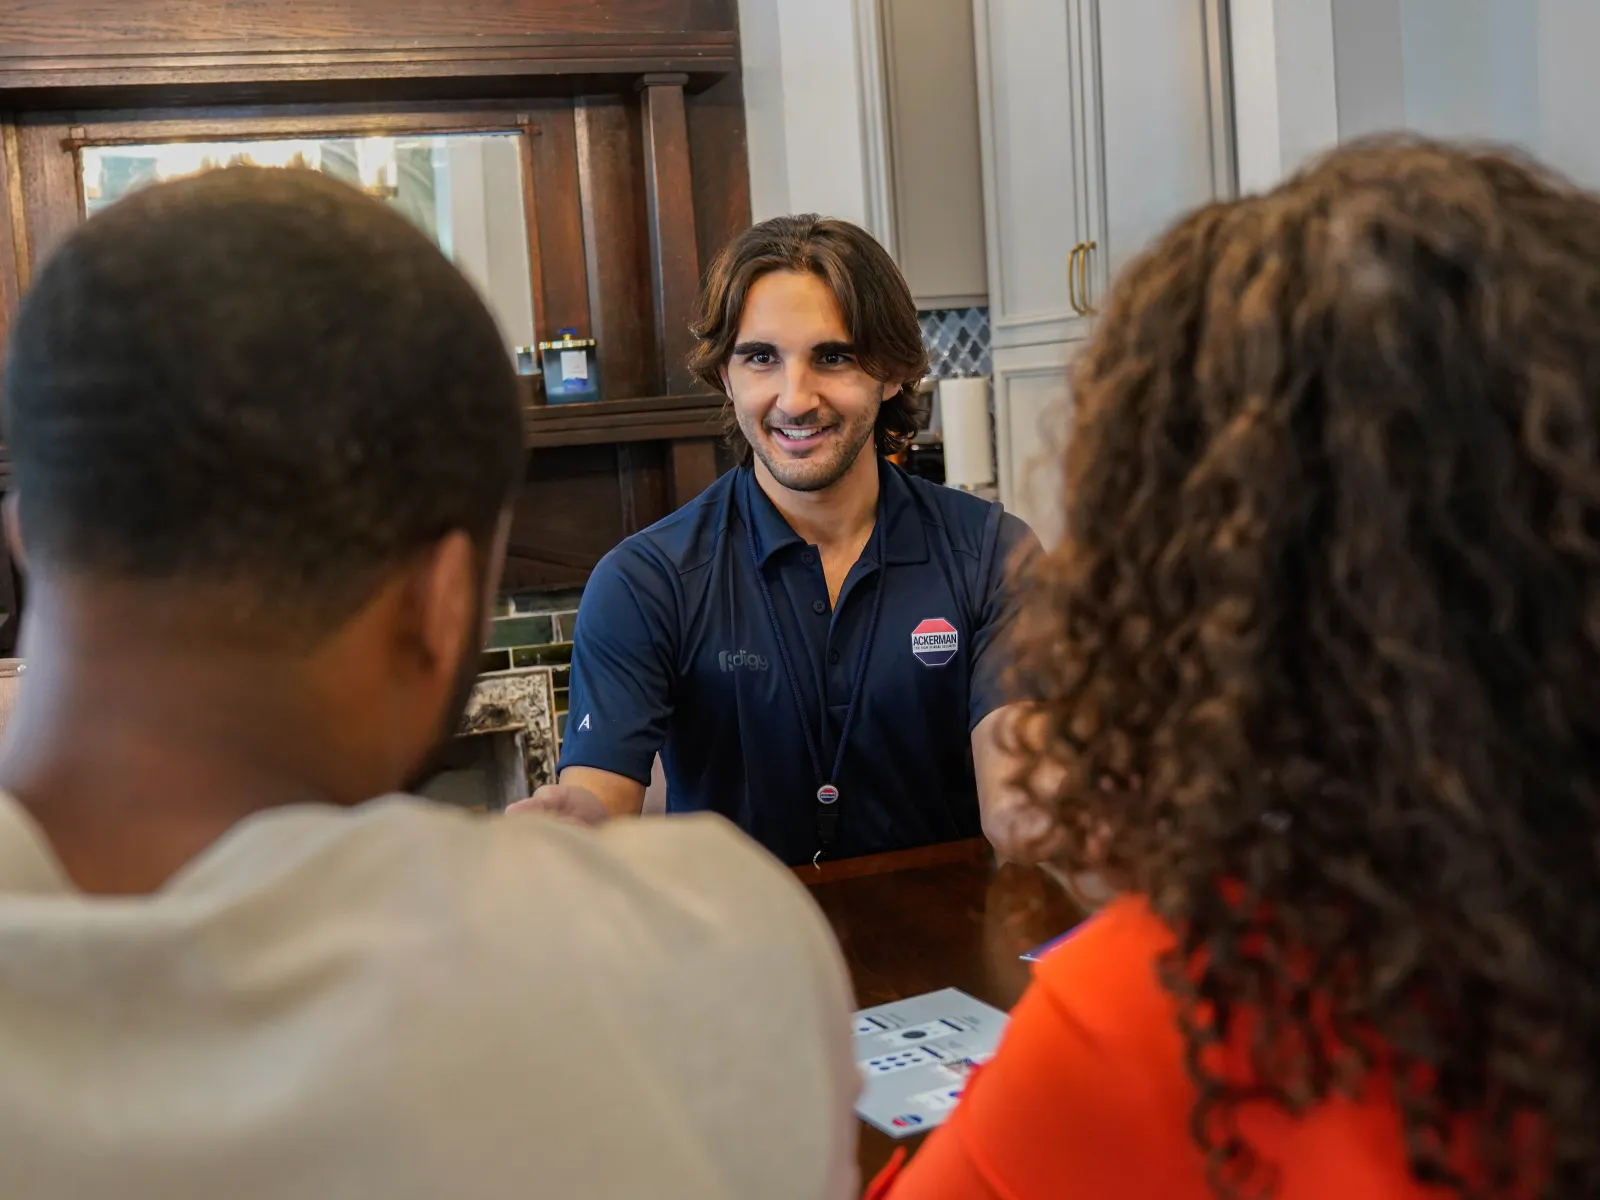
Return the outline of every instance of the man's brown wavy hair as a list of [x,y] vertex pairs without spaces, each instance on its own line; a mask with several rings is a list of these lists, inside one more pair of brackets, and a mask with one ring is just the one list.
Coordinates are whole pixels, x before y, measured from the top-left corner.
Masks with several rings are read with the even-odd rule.
[[[1071,866],[1103,871],[1151,901],[1179,938],[1161,973],[1175,1000],[1199,1099],[1191,1123],[1219,1194],[1271,1194],[1275,1177],[1237,1131],[1240,1106],[1267,1102],[1293,1114],[1392,1077],[1413,1176],[1463,1196],[1525,1194],[1574,1200],[1600,1192],[1600,202],[1513,155],[1414,140],[1345,147],[1268,195],[1209,207],[1180,222],[1121,279],[1075,375],[1075,424],[1065,453],[1067,538],[1038,568],[1017,631],[1016,685],[1043,700],[1048,736],[1032,765],[1066,773],[1066,787],[1041,796],[1069,833]],[[1220,1041],[1249,1047],[1246,1077],[1218,1070]]]
[[[699,315],[692,329],[697,341],[687,364],[698,379],[713,390],[725,392],[722,372],[730,360],[749,290],[759,278],[776,270],[814,274],[829,286],[839,306],[860,366],[872,379],[899,390],[884,399],[875,426],[875,448],[880,455],[892,455],[907,446],[918,431],[917,385],[928,370],[929,361],[913,297],[902,273],[880,244],[867,231],[846,221],[809,214],[776,217],[750,227],[722,250],[709,271],[699,298]],[[740,465],[749,466],[754,454],[739,428],[730,399],[725,418],[725,433]]]

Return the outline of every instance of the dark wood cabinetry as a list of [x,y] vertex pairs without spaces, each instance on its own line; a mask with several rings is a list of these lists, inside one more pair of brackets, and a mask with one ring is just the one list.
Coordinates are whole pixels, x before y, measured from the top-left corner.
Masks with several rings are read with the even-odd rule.
[[[32,274],[57,242],[84,218],[79,154],[84,147],[148,142],[440,132],[507,132],[520,136],[535,328],[540,339],[567,327],[596,338],[605,400],[597,405],[538,406],[529,390],[527,476],[517,506],[506,587],[513,590],[577,586],[615,541],[665,515],[712,480],[719,469],[719,396],[700,394],[683,368],[693,296],[710,256],[749,221],[748,179],[734,0],[102,0],[22,0],[9,5],[0,37],[0,335],[8,327]],[[15,622],[17,588],[9,568],[0,571],[0,653]]]

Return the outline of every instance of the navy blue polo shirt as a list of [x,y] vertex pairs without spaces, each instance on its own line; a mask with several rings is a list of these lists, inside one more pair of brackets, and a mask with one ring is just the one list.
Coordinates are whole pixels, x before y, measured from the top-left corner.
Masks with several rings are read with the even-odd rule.
[[663,755],[670,812],[714,811],[725,815],[789,864],[809,863],[818,849],[816,775],[749,552],[746,523],[754,522],[759,554],[825,770],[831,770],[871,614],[878,572],[886,571],[881,614],[840,775],[839,825],[830,855],[844,858],[975,836],[981,832],[969,732],[1003,702],[998,636],[1014,605],[1006,568],[1020,545],[1038,545],[1025,524],[994,503],[908,475],[880,461],[883,563],[876,532],[849,573],[832,610],[819,554],[793,531],[744,467],[728,473],[683,509],[620,544],[598,564],[586,588],[577,619],[562,767],[594,767],[648,784],[655,753]]

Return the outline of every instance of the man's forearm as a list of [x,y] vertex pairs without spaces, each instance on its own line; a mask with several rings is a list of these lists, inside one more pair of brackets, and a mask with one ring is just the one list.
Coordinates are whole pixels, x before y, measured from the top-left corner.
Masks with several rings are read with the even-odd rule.
[[580,787],[592,793],[612,817],[637,816],[641,814],[646,790],[644,786],[631,778],[596,768],[574,766],[561,771],[560,782],[562,786]]
[[[1014,704],[991,712],[972,732],[972,744],[982,829],[1002,860],[1035,862],[1047,859],[1059,848],[1063,837],[1048,809],[1035,802],[1028,786],[1040,787],[1039,769],[1019,746],[1015,751],[1007,744],[1018,730],[1014,723],[1027,719],[1028,707]],[[1035,772],[1026,783],[1018,779],[1032,764]]]

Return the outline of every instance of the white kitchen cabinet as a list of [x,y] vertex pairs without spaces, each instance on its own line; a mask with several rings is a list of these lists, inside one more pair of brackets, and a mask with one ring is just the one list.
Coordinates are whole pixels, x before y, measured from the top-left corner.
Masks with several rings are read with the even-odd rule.
[[1026,521],[1048,549],[1060,540],[1065,506],[1061,484],[1061,464],[1071,407],[1068,378],[1071,361],[1086,343],[1080,341],[1056,342],[995,352],[994,389],[996,415],[997,483],[1007,509]]
[[1097,308],[1115,273],[1185,212],[1233,189],[1223,0],[974,0],[990,307],[995,353],[996,447],[1001,498],[1050,544],[1060,535],[1060,450],[1040,430],[1062,440],[1069,406],[1067,367],[1093,329]]
[[1073,248],[1089,240],[1096,218],[1095,130],[1098,124],[1085,83],[1094,78],[1092,0],[975,0],[974,13],[979,92],[980,144],[985,203],[991,327],[996,347],[1068,340],[1085,334],[1088,318],[1071,304],[1067,268]]
[[988,285],[980,159],[972,0],[876,0],[881,24],[887,129],[887,153],[893,223],[887,237],[919,309],[945,309],[987,304]]
[[[1098,226],[1088,232],[1099,247],[1089,255],[1091,300],[1098,297],[1128,262],[1190,210],[1234,191],[1232,118],[1226,102],[1225,56],[1214,42],[1226,36],[1218,5],[1195,0],[1105,0],[1097,5],[1100,55],[1099,94],[1104,199]],[[1208,29],[1208,11],[1215,19]]]

